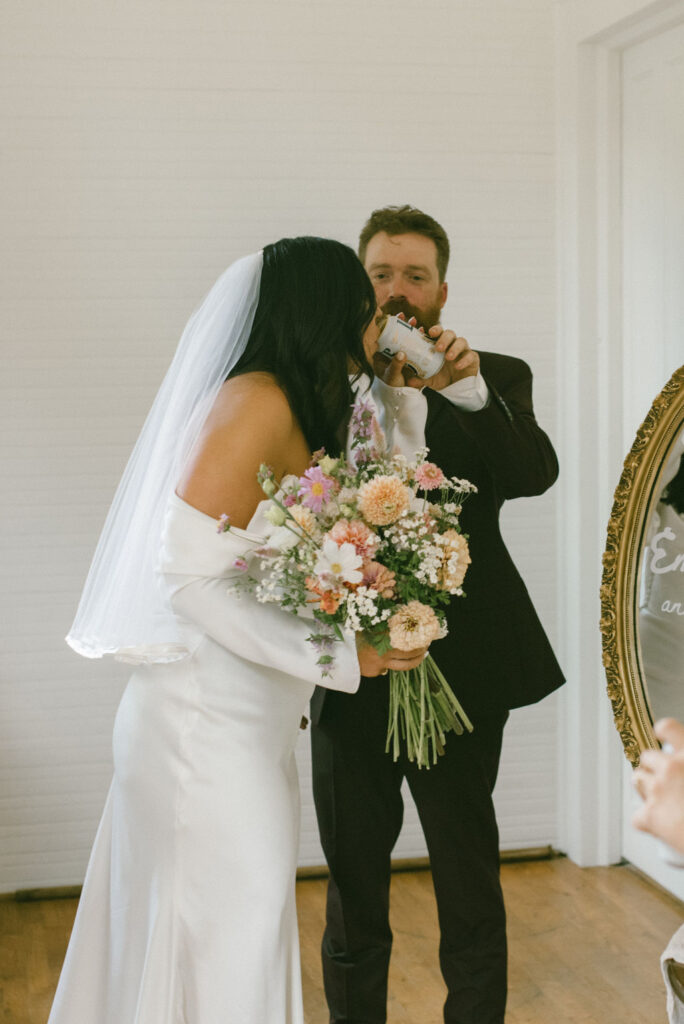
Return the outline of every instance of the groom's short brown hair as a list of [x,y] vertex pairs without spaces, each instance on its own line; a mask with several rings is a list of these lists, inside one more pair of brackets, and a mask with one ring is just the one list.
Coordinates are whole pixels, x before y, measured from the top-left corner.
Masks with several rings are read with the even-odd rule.
[[389,206],[374,211],[360,233],[358,253],[361,262],[365,263],[367,245],[376,234],[384,232],[390,236],[407,233],[414,233],[433,239],[437,250],[436,259],[440,282],[444,281],[449,260],[450,248],[447,234],[438,222],[418,209],[409,205]]

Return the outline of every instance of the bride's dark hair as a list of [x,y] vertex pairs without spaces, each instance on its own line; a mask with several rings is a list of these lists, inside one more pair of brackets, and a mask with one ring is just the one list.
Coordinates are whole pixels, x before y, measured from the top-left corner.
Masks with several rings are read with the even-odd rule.
[[376,310],[374,290],[364,268],[351,248],[333,240],[306,236],[295,238],[285,238],[264,247],[259,299],[251,332],[244,352],[231,372],[231,377],[254,371],[265,371],[273,374],[284,391],[312,451],[324,447],[332,455],[340,450],[340,427],[348,413],[353,396],[348,373],[366,373],[372,380],[373,372],[363,349],[363,336]]

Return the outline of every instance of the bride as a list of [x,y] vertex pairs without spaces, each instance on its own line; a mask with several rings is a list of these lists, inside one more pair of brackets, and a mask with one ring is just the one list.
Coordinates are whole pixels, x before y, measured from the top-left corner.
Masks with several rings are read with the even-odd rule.
[[[273,466],[277,477],[305,472],[314,449],[339,452],[338,436],[353,396],[348,372],[368,374],[378,332],[372,286],[352,250],[328,239],[283,239],[229,267],[191,318],[132,455],[105,525],[68,641],[78,653],[94,658],[108,653],[135,666],[116,717],[113,740],[114,776],[94,846],[68,951],[48,1024],[301,1024],[303,1018],[294,890],[299,808],[294,750],[300,722],[320,673],[308,636],[311,624],[229,589],[236,558],[248,559],[262,540],[265,503],[256,478],[261,462]],[[353,635],[337,645],[335,670],[324,685],[354,692],[361,676],[418,665],[425,651],[377,653]],[[215,519],[228,514],[232,531],[218,534]]]

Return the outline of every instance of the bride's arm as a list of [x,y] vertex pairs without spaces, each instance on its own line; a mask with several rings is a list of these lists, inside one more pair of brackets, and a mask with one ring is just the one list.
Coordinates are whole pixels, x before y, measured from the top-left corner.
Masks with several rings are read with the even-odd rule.
[[199,536],[197,518],[192,520],[193,509],[218,520],[225,513],[234,527],[245,529],[264,495],[256,479],[260,464],[270,464],[278,479],[291,472],[302,473],[308,464],[309,451],[285,396],[273,379],[265,374],[248,374],[225,383],[176,492],[187,505],[171,509],[167,523],[162,566],[175,612],[222,645],[245,658],[331,688],[349,691],[358,689],[360,675],[376,676],[389,668],[409,669],[421,661],[425,651],[403,652],[391,650],[382,655],[351,636],[333,647],[335,662],[330,676],[322,679],[317,653],[307,638],[315,627],[310,620],[300,619],[274,605],[259,604],[253,596],[230,591],[227,580],[238,572],[231,568],[235,559],[259,544],[235,533],[216,534],[208,522],[202,522]]
[[[361,634],[347,636],[343,642],[334,642],[330,652],[335,657],[329,675],[322,678],[322,668],[317,664],[318,652],[307,638],[315,629],[315,623],[308,619],[299,618],[273,604],[262,604],[251,594],[231,589],[228,571],[220,577],[171,572],[165,572],[165,579],[170,592],[173,609],[182,619],[196,626],[205,634],[240,657],[328,688],[354,693],[358,687],[361,675],[373,677],[383,674],[388,669],[406,670],[420,664],[427,648],[406,652],[392,649],[382,655],[364,643]],[[231,548],[231,558],[244,556],[248,548],[233,544]],[[220,534],[217,539],[231,538],[231,534]],[[171,550],[167,533],[166,552]],[[182,535],[187,539],[187,528]]]
[[307,639],[316,625],[310,620],[301,619],[275,605],[259,603],[252,594],[236,592],[225,578],[195,577],[167,574],[165,578],[171,594],[171,605],[178,616],[239,657],[270,669],[274,669],[308,682],[347,692],[355,692],[358,687],[361,673],[353,635],[333,645],[334,662],[330,675],[322,679],[322,669],[317,663],[318,653]]

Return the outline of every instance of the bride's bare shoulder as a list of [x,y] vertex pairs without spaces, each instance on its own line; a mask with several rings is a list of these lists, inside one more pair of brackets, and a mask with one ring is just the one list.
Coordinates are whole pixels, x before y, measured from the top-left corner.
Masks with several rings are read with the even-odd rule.
[[222,386],[177,488],[177,493],[190,504],[215,517],[227,513],[235,526],[246,526],[263,494],[257,480],[258,467],[263,463],[271,465],[279,476],[283,474],[298,428],[285,394],[271,375],[260,373],[252,373],[229,379]]
[[224,424],[228,421],[236,419],[244,423],[244,418],[259,420],[264,416],[276,418],[280,427],[286,422],[292,425],[293,415],[287,397],[273,375],[265,372],[257,371],[230,378],[222,385],[209,418]]

